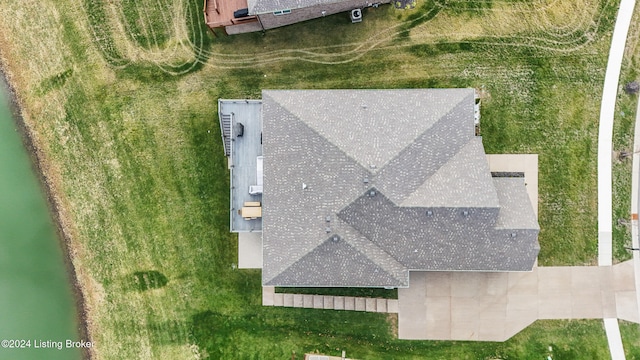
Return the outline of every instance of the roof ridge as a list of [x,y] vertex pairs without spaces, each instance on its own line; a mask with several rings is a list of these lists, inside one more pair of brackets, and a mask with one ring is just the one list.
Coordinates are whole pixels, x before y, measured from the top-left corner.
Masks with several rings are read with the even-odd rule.
[[[379,267],[392,278],[396,279],[401,286],[408,285],[408,269],[394,257],[382,248],[369,239],[357,229],[341,219],[337,218],[335,221],[339,223],[334,233],[357,251],[362,254],[370,261]],[[329,237],[285,267],[275,275],[267,279],[263,279],[264,284],[268,283],[284,273],[319,247],[323,245],[330,240],[331,236]],[[382,261],[376,261],[375,256],[385,258],[389,263]],[[358,234],[360,238],[353,236],[348,236],[349,232],[354,232]],[[366,241],[366,246],[363,245]]]
[[[409,278],[408,277],[408,269],[394,257],[382,248],[369,239],[363,234],[352,226],[341,219],[339,221],[351,229],[359,234],[362,238],[352,237],[348,237],[343,240],[348,243],[374,263],[380,267],[401,284],[400,286],[408,285]],[[375,255],[384,257],[390,263],[376,261],[370,255]],[[377,252],[377,254],[371,254],[371,252]],[[366,247],[364,244],[366,241]],[[394,267],[391,269],[388,267]],[[401,272],[405,274],[400,274]]]
[[[334,145],[365,168],[372,168],[371,173],[376,174],[401,154],[408,147],[439,123],[461,104],[472,105],[473,89],[444,89],[428,91],[424,89],[379,90],[369,89],[350,90],[340,89],[326,90],[263,90],[263,94],[267,94],[272,101],[312,129],[326,141]],[[416,111],[416,109],[429,109],[426,111]]]
[[[339,241],[343,241],[345,245],[349,246],[354,251],[364,256],[366,260],[375,265],[382,270],[383,274],[385,274],[389,277],[399,282],[399,284],[387,284],[390,286],[399,286],[408,285],[408,273],[401,279],[394,273],[385,268],[365,254],[362,250],[350,242],[345,240],[343,237],[339,237]],[[272,281],[276,280],[277,278],[286,274],[286,272],[298,265],[303,263],[307,260],[305,258],[309,256],[317,249],[332,242],[332,236],[329,236],[311,251],[298,259],[276,275],[268,279],[263,279],[263,284],[268,285]],[[383,286],[386,284],[381,284],[373,286]],[[302,286],[307,284],[298,284]],[[322,284],[318,285],[322,287]]]
[[[476,208],[499,207],[498,198],[494,183],[490,181],[491,177],[488,163],[484,150],[481,138],[477,137],[471,137],[467,143],[462,146],[444,163],[430,176],[424,179],[423,183],[414,189],[414,191],[407,195],[399,206],[434,207],[434,205],[425,203],[417,204],[413,198],[417,193],[421,193],[419,197],[432,198],[425,195],[423,190],[427,184],[432,186],[427,186],[428,192],[442,190],[442,186],[449,188],[452,182],[463,182],[467,179],[471,179],[471,185],[466,187],[464,192],[466,197],[469,190],[476,190],[476,194],[485,194],[489,198],[484,198],[476,199],[475,203],[471,201],[456,205],[452,204],[447,206],[454,208]],[[478,167],[466,168],[464,171],[468,174],[467,178],[462,178],[457,176],[456,171],[462,168],[460,163],[464,164],[471,161]],[[489,186],[481,186],[479,190],[487,190],[484,192],[478,192],[477,185],[484,181]],[[443,179],[434,180],[443,176],[446,178],[452,178],[450,182],[443,181]],[[478,202],[488,204],[488,206],[478,206]],[[454,197],[456,189],[450,189]],[[475,154],[478,159],[470,159]],[[473,175],[480,176],[473,180]],[[475,175],[472,170],[477,170]]]
[[[441,164],[435,163],[436,167],[423,177],[424,180],[417,183],[414,177],[412,182],[407,179],[403,179],[404,181],[397,180],[397,177],[387,182],[393,184],[402,183],[413,188],[409,193],[403,194],[399,194],[391,189],[385,188],[384,182],[387,177],[393,177],[395,174],[394,170],[388,170],[396,162],[401,161],[401,157],[408,157],[418,160],[417,154],[410,153],[412,146],[417,146],[419,150],[424,150],[429,148],[425,146],[416,145],[417,141],[422,138],[430,135],[434,135],[433,130],[439,126],[451,126],[451,122],[450,116],[457,111],[460,111],[458,107],[474,103],[474,92],[470,94],[459,100],[453,107],[422,133],[414,139],[414,142],[405,147],[398,155],[386,163],[375,176],[375,183],[387,196],[394,204],[399,204],[416,191],[425,181],[438,172],[441,167],[448,163],[451,158],[457,154],[474,136],[470,131],[469,140],[460,143],[458,149],[452,154],[441,160]],[[463,117],[459,117],[455,119],[464,123],[470,120]],[[439,149],[446,156],[447,154],[445,149],[452,149],[450,145],[445,148]],[[416,166],[416,168],[425,168],[422,166]],[[393,174],[387,175],[390,171]],[[451,144],[450,141],[447,145]]]
[[[273,103],[278,105],[280,109],[290,116],[295,122],[303,126],[309,131],[324,141],[350,161],[352,165],[363,171],[363,175],[370,178],[373,176],[369,170],[364,167],[335,144],[331,142],[325,137],[308,124],[303,121],[295,114],[271,96],[269,96],[269,90],[263,90],[262,96],[263,96],[262,102],[263,106],[262,111],[264,111],[265,100],[267,99]],[[324,241],[320,241],[313,246],[301,251],[301,255],[294,258],[286,262],[279,262],[275,270],[269,271],[270,273],[277,272],[277,274],[268,278],[264,278],[265,283],[274,279],[296,263],[298,261],[312,252],[324,243]],[[347,206],[361,195],[363,191],[354,191],[354,195],[349,198],[345,197],[343,204],[337,206],[338,210],[336,214],[342,209]],[[274,90],[277,91],[290,91],[288,90]],[[267,273],[263,270],[263,276]]]
[[[280,105],[283,110],[294,118],[300,123],[304,125],[307,129],[326,141],[329,144],[336,149],[341,153],[347,158],[351,160],[356,166],[364,170],[364,176],[368,179],[372,179],[376,176],[371,171],[362,165],[355,159],[347,153],[337,145],[317,131],[312,127],[304,121],[301,120],[297,115],[292,112],[286,107],[272,97],[267,95],[272,101]],[[358,192],[351,198],[345,201],[345,205],[341,206],[338,212],[347,206],[361,195],[361,192]],[[275,90],[276,91],[299,91],[297,90]],[[263,90],[263,99],[265,95],[265,90]],[[274,90],[270,90],[266,90],[267,93]],[[365,190],[364,186],[362,190]]]
[[[368,176],[373,176],[370,170],[360,164],[358,161],[348,154],[341,148],[308,124],[302,120],[298,116],[285,106],[271,96],[268,95],[268,91],[263,90],[263,104],[265,95],[270,98],[273,102],[278,104],[286,113],[290,115],[319,137],[323,139],[330,144],[346,157],[352,161],[356,165],[361,168],[365,170]],[[282,91],[287,91],[285,90],[279,90]]]
[[[266,95],[275,103],[277,103],[286,113],[290,115],[305,126],[312,132],[340,151],[343,154],[357,165],[362,168],[367,172],[369,176],[374,176],[371,172],[363,166],[354,158],[347,153],[339,146],[315,129],[311,125],[304,121],[296,114],[285,105],[278,101],[272,96],[269,96],[269,92],[284,92],[307,91],[321,91],[313,89],[308,90],[262,90],[263,102]],[[323,91],[329,91],[333,89],[328,89]]]

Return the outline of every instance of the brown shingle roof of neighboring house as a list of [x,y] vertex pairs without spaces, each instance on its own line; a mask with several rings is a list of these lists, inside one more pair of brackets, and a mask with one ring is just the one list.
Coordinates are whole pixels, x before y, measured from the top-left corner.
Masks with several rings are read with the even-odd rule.
[[[253,15],[257,14],[266,13],[282,10],[291,9],[295,9],[325,4],[344,2],[346,0],[248,0],[248,5],[249,13]],[[365,5],[367,1],[363,1],[363,5]]]

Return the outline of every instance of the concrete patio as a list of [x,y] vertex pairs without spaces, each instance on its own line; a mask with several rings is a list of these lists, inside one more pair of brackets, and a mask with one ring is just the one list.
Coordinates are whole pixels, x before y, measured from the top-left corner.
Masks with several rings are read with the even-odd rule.
[[262,269],[262,232],[240,232],[238,235],[238,268],[243,269]]

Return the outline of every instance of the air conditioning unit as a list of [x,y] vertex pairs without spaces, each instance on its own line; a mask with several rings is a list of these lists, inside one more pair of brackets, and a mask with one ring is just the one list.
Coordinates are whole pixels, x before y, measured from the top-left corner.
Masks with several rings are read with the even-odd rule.
[[353,9],[350,14],[350,16],[352,23],[362,22],[362,10],[360,9]]

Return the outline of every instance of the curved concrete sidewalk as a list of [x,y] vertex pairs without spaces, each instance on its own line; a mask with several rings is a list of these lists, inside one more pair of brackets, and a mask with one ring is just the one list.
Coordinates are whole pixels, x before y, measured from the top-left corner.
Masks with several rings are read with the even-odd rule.
[[602,97],[599,124],[598,155],[598,258],[599,266],[607,266],[612,264],[612,156],[613,151],[612,144],[614,113],[622,61],[628,32],[636,0],[622,0],[619,9],[613,34],[606,72]]
[[[602,97],[599,125],[598,164],[598,265],[603,266],[608,266],[612,264],[612,156],[613,151],[612,146],[613,124],[618,85],[626,41],[636,0],[621,0],[616,20],[607,66]],[[605,319],[605,327],[611,355],[613,359],[625,359],[617,320],[611,319]],[[637,255],[634,255],[634,260],[636,260]]]

